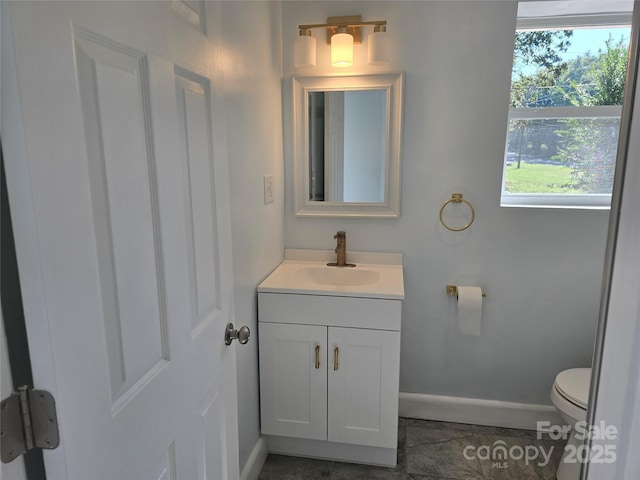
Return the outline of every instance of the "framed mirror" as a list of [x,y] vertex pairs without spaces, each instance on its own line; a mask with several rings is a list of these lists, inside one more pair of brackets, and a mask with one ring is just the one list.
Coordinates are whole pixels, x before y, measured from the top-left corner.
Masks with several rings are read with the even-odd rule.
[[379,217],[398,218],[400,211],[400,183],[402,103],[403,75],[398,73],[373,75],[318,77],[293,77],[294,163],[295,210],[297,216],[360,217]]

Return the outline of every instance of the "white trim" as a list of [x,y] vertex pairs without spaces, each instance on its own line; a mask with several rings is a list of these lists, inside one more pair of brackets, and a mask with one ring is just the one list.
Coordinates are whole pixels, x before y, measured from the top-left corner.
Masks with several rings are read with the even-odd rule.
[[[404,73],[387,73],[383,74],[344,76],[319,76],[315,77],[293,76],[291,80],[292,92],[293,143],[294,207],[296,217],[351,217],[362,218],[367,217],[398,218],[400,214],[400,198],[403,94]],[[348,91],[351,90],[387,90],[387,124],[385,197],[382,203],[354,203],[309,201],[309,158],[308,93],[316,91]]]
[[265,436],[260,436],[257,441],[247,461],[241,471],[240,480],[257,480],[268,455],[268,442]]
[[554,29],[568,29],[598,27],[602,28],[613,27],[622,27],[631,25],[632,14],[630,13],[617,13],[599,14],[575,15],[539,17],[521,17],[517,19],[517,23],[516,30],[520,31],[529,30]]
[[574,209],[601,210],[609,210],[611,202],[611,194],[585,194],[581,195],[573,194],[512,194],[503,191],[501,195],[500,204],[501,207],[536,208],[551,208]]
[[548,421],[552,425],[563,425],[564,423],[553,405],[515,403],[493,400],[401,392],[399,400],[399,415],[404,417],[440,421],[521,429],[536,430],[536,421]]
[[397,449],[331,442],[323,440],[315,440],[299,438],[276,436],[268,436],[269,453],[281,454],[329,460],[346,461],[344,462],[393,467],[397,466]]

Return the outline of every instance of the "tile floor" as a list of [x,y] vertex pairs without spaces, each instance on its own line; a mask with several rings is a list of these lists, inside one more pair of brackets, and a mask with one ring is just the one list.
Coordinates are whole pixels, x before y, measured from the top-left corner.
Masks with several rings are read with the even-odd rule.
[[[555,480],[555,472],[563,451],[564,443],[543,439],[537,439],[535,431],[521,430],[400,418],[398,440],[398,466],[394,469],[269,454],[258,480],[466,480],[471,479],[494,480]],[[464,453],[471,458],[477,450],[478,457],[485,458],[498,450],[501,445],[510,453],[505,460],[466,459]],[[530,457],[537,455],[536,459],[526,460],[527,452]]]

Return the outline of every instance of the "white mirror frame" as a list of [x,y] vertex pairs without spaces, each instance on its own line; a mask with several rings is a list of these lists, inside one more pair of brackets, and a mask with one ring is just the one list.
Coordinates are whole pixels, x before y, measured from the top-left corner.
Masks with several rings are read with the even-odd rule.
[[[395,218],[400,216],[401,146],[403,94],[404,75],[400,73],[350,76],[293,77],[293,110],[294,196],[296,217],[372,217]],[[385,175],[385,197],[382,203],[351,203],[316,201],[309,200],[309,140],[308,93],[318,91],[348,91],[351,90],[387,90],[387,120],[386,125],[387,145]]]

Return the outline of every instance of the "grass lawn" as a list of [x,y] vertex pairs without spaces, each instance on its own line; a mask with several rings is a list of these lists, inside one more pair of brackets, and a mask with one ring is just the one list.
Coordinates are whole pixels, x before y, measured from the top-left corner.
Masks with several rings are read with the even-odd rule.
[[568,185],[574,184],[574,180],[571,175],[572,169],[566,166],[547,164],[537,164],[522,162],[519,170],[515,161],[512,166],[505,166],[505,191],[512,193],[581,193],[578,189],[568,187]]

